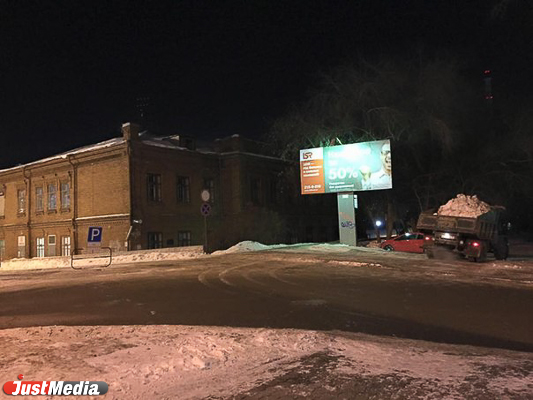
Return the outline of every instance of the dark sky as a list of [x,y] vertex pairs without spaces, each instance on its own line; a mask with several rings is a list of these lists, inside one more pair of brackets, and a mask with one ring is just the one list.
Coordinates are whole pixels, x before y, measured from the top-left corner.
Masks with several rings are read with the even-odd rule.
[[276,0],[206,1],[79,1],[3,1],[0,10],[0,125],[3,148],[0,167],[15,165],[119,135],[120,123],[138,119],[137,99],[148,97],[150,104],[146,111],[146,123],[152,131],[162,134],[187,133],[207,140],[236,133],[256,137],[265,132],[272,120],[283,113],[290,104],[302,99],[319,72],[358,56],[370,56],[411,50],[417,47],[448,49],[468,57],[481,69],[489,67],[497,74],[509,76],[508,82],[523,89],[532,56],[530,21],[523,9],[531,6],[524,0],[511,1],[502,18],[491,18],[491,9],[503,0],[458,2],[445,1],[353,0],[348,1]]

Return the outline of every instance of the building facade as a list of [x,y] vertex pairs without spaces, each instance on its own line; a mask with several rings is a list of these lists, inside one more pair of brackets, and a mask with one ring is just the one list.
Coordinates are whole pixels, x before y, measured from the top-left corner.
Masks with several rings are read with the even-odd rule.
[[[336,240],[336,199],[319,196],[300,197],[297,166],[270,155],[266,144],[235,136],[215,141],[211,148],[197,149],[191,138],[176,136],[160,138],[141,131],[137,124],[123,124],[121,137],[16,167],[0,170],[0,253],[2,259],[62,256],[88,251],[88,227],[102,227],[102,245],[119,251],[206,244],[208,250],[224,248],[243,240],[256,240],[268,243]],[[205,218],[201,212],[203,201],[200,194],[206,189],[210,194],[210,214]]]

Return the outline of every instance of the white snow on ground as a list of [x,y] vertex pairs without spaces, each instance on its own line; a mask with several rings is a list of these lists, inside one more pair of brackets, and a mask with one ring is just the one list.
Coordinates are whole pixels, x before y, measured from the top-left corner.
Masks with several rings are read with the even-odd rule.
[[[10,270],[42,269],[57,268],[69,268],[72,264],[74,268],[80,268],[88,266],[105,266],[109,259],[109,252],[101,251],[92,254],[76,255],[72,262],[71,257],[49,257],[26,259],[14,259],[6,261],[2,261],[0,271]],[[160,249],[113,253],[112,260],[112,265],[168,260],[175,260],[195,258],[205,255],[201,246],[190,246],[188,247],[181,247]]]
[[[230,396],[245,392],[285,374],[295,367],[304,368],[302,358],[323,352],[340,360],[328,373],[349,379],[376,379],[386,382],[402,382],[413,393],[423,392],[422,398],[439,398],[456,399],[469,398],[465,388],[482,388],[486,398],[530,398],[533,391],[533,367],[531,353],[455,345],[437,344],[428,342],[348,333],[333,333],[288,329],[270,329],[152,325],[148,326],[55,326],[8,329],[0,330],[0,384],[16,379],[22,373],[26,380],[87,380],[104,381],[109,384],[109,392],[102,399],[195,399]],[[316,255],[327,254],[327,263],[358,267],[380,267],[380,264],[362,262],[345,258],[335,259],[335,252],[350,256],[361,252],[379,254],[384,257],[401,256],[408,260],[422,257],[418,255],[389,253],[380,249],[358,248],[335,244],[307,244],[267,246],[254,242],[244,242],[216,255],[254,251],[290,252],[299,259],[317,263]],[[176,260],[195,257],[209,257],[198,248],[164,249],[117,254],[114,263],[124,263],[161,260]],[[2,264],[1,270],[14,269],[69,267],[70,259],[58,257],[33,260],[13,260]],[[531,262],[520,263],[497,261],[484,264],[484,274],[494,268],[511,270],[515,273],[532,269]],[[304,300],[304,305],[322,305],[326,300]],[[271,257],[281,256],[272,252]],[[333,393],[338,389],[331,387]]]
[[338,334],[310,331],[242,328],[175,326],[113,326],[75,327],[59,326],[9,329],[0,331],[0,379],[2,383],[14,380],[22,373],[25,380],[106,381],[109,385],[109,393],[99,398],[110,399],[196,399],[225,397],[248,391],[301,365],[302,358],[315,354],[324,353],[339,359],[339,363],[328,370],[331,374],[349,379],[373,378],[403,380],[415,390],[423,389],[424,398],[437,398],[428,394],[446,393],[446,399],[464,399],[466,385],[482,382],[484,389],[497,398],[514,398],[531,394],[533,382],[530,354],[510,351],[438,344],[428,342],[371,336],[362,334]]
[[[408,258],[419,259],[425,255],[397,252],[387,252],[377,247],[377,242],[370,242],[367,247],[354,247],[342,244],[320,243],[309,243],[266,245],[252,241],[243,241],[225,250],[217,251],[211,254],[205,254],[201,246],[181,247],[113,253],[112,265],[131,264],[142,262],[189,259],[193,258],[217,256],[258,251],[305,253],[312,255],[329,254],[333,256],[337,253],[351,254],[364,253],[368,255],[377,254],[391,258]],[[14,259],[6,261],[2,261],[0,271],[36,269],[71,268],[71,257],[49,257],[39,258],[35,257],[31,259]],[[74,257],[73,267],[77,268],[105,266],[109,259],[106,255],[110,254],[104,251],[93,254],[98,257],[91,258],[89,254]],[[533,257],[533,243],[520,242],[515,246],[511,245],[511,256],[516,251],[516,256]],[[517,264],[509,260],[504,262],[482,264],[493,268],[522,269],[524,265]],[[379,264],[363,263],[352,261],[348,262],[344,259],[329,261],[333,263],[357,266],[380,266]],[[306,258],[303,254],[299,262],[316,262],[316,258]]]

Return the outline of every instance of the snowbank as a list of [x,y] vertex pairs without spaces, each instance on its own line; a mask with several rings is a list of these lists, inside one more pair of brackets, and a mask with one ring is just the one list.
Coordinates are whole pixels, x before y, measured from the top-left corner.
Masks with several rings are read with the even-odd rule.
[[[190,246],[186,247],[181,247],[160,249],[113,253],[112,265],[167,260],[175,260],[195,258],[204,255],[202,246]],[[71,257],[64,257],[49,257],[26,259],[13,259],[1,262],[1,270],[51,269],[58,268],[71,268]],[[90,266],[96,267],[106,265],[109,259],[106,252],[95,253],[93,259],[89,253],[82,256],[75,256],[73,266],[78,268]]]
[[216,251],[211,254],[218,255],[247,252],[256,251],[266,251],[270,250],[283,251],[292,251],[299,252],[299,251],[324,253],[341,252],[346,252],[356,249],[353,247],[342,244],[318,243],[308,243],[286,244],[266,245],[253,241],[243,241],[225,250]]
[[213,255],[226,254],[239,253],[253,251],[258,251],[271,249],[274,246],[269,246],[253,241],[243,241],[225,250],[217,251],[212,253]]

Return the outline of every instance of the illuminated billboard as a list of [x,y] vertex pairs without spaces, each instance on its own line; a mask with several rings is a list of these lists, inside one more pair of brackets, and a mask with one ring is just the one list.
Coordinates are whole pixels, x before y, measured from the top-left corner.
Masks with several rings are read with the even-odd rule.
[[392,177],[391,148],[389,140],[382,140],[344,145],[300,150],[300,160],[301,194],[315,194],[388,189],[392,189]]

